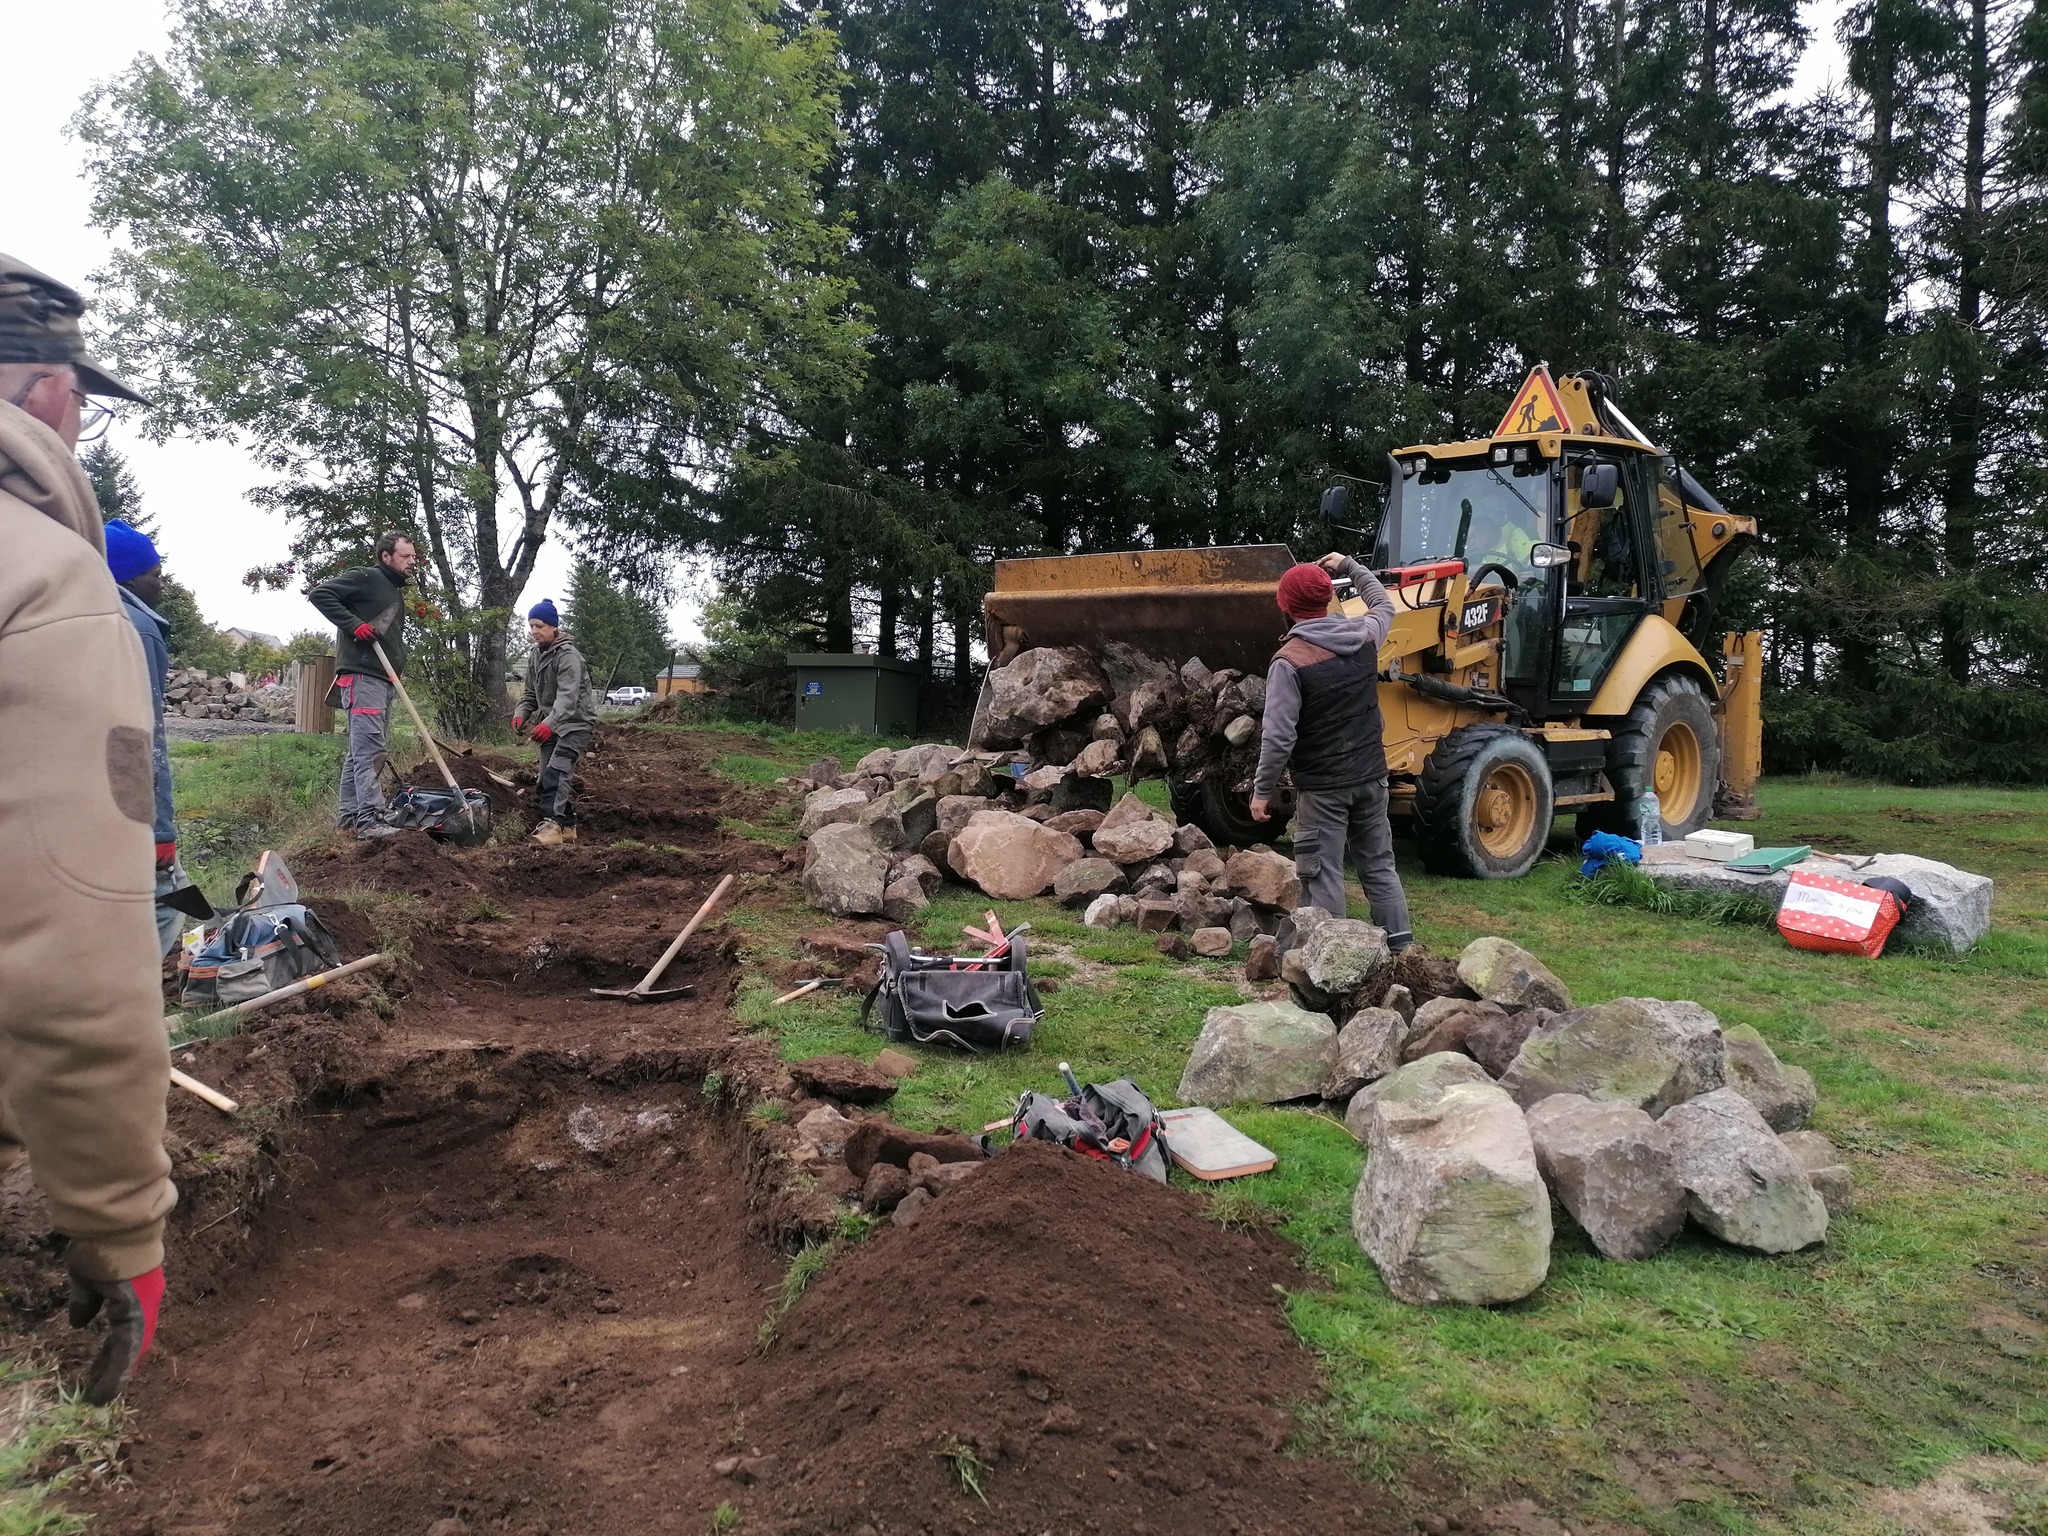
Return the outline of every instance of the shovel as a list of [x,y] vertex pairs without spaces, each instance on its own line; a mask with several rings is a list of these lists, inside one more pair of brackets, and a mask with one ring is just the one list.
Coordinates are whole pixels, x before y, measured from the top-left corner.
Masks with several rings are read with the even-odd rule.
[[662,1001],[694,995],[696,989],[692,985],[656,990],[653,985],[732,884],[734,875],[726,874],[662,955],[635,987],[624,989],[589,989],[593,996],[622,999],[632,1002]]
[[379,641],[373,639],[370,643],[394,690],[405,705],[419,735],[427,745],[448,787],[463,807],[463,815],[467,830],[461,835],[450,834],[450,840],[461,846],[469,846],[485,842],[490,830],[487,822],[479,822],[475,809],[450,769],[437,740],[429,731]]

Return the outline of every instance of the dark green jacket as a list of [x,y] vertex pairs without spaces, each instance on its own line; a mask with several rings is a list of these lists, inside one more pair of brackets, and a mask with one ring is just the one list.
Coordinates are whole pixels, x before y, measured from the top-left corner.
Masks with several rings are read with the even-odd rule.
[[312,606],[337,627],[336,675],[359,674],[382,678],[386,674],[369,644],[355,640],[353,630],[364,621],[373,624],[394,670],[403,676],[406,663],[403,585],[393,580],[381,563],[348,570],[315,584],[307,593]]
[[525,688],[517,713],[529,726],[545,722],[557,736],[594,729],[598,700],[588,680],[588,665],[568,632],[563,630],[552,645],[535,647],[529,657]]

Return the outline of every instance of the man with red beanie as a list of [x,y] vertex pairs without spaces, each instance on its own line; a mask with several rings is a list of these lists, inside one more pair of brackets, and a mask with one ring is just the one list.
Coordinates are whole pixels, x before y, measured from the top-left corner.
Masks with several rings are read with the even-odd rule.
[[[1269,667],[1261,749],[1250,806],[1252,818],[1265,821],[1282,772],[1291,770],[1297,797],[1294,843],[1304,902],[1340,918],[1348,912],[1342,875],[1348,846],[1376,924],[1386,931],[1389,948],[1397,954],[1413,943],[1407,904],[1395,866],[1388,813],[1387,767],[1377,689],[1379,648],[1394,621],[1395,605],[1375,576],[1347,556],[1331,552],[1318,564],[1296,564],[1281,577],[1276,600],[1292,627]],[[1369,609],[1362,618],[1331,614],[1333,572],[1349,578]]]

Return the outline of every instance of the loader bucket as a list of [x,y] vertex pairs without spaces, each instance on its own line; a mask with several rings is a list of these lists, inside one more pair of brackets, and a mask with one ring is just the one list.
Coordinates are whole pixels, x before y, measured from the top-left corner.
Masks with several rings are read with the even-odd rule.
[[[1022,647],[1091,646],[1119,640],[1174,667],[1195,656],[1211,667],[1262,673],[1288,627],[1274,600],[1279,578],[1295,561],[1286,546],[1265,545],[1140,551],[998,561],[985,606],[992,651],[1014,639]],[[1021,637],[996,630],[999,623]]]

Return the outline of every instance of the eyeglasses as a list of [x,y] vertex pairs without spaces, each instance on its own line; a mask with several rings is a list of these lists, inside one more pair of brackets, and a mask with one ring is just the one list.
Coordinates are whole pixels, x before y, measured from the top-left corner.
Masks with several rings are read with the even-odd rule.
[[115,410],[81,391],[74,388],[71,392],[79,404],[81,426],[78,439],[80,443],[97,441],[105,436],[117,414]]

